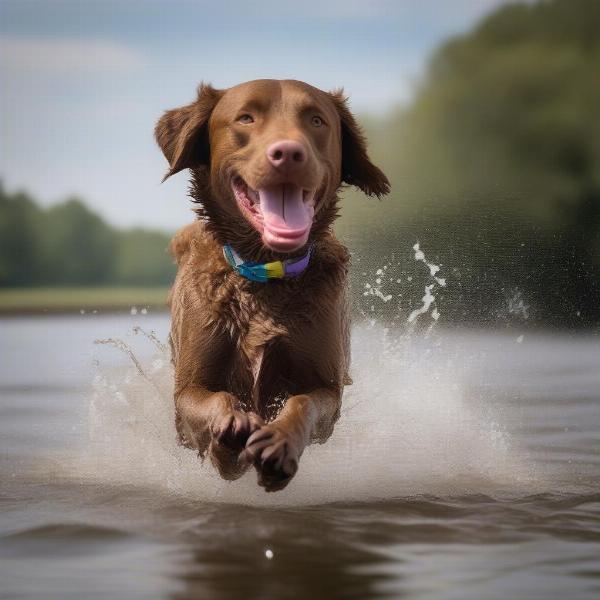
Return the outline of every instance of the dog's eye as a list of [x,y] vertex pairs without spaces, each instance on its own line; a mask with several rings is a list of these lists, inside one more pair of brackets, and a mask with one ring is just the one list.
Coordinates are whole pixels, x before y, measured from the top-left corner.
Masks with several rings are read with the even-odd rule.
[[249,114],[244,114],[239,117],[238,117],[237,121],[242,124],[250,124],[254,122],[254,121],[253,117]]
[[311,124],[316,127],[321,127],[324,123],[323,119],[321,117],[314,115],[311,119]]

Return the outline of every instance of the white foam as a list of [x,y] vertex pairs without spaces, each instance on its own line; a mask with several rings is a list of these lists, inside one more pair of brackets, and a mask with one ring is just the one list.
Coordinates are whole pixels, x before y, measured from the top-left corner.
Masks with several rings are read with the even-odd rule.
[[[479,411],[476,403],[466,402],[460,371],[461,356],[453,356],[439,336],[420,337],[372,323],[356,326],[353,331],[353,385],[345,390],[342,415],[330,440],[324,445],[311,446],[304,452],[296,479],[282,492],[269,495],[256,485],[256,475],[252,470],[237,482],[227,482],[220,479],[207,459],[203,464],[193,451],[180,447],[176,441],[172,392],[173,374],[167,351],[163,346],[152,360],[143,361],[130,354],[135,363],[123,369],[104,369],[100,363],[90,403],[90,442],[84,455],[64,465],[69,476],[96,482],[151,487],[203,501],[257,504],[308,504],[337,501],[358,501],[429,494],[486,492],[530,480],[531,475],[515,457],[507,436],[487,407]],[[130,351],[121,344],[121,350]]]

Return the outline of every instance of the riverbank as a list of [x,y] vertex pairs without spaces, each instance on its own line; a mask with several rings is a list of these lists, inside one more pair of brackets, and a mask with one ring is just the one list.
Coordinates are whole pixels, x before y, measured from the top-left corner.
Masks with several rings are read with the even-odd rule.
[[168,292],[168,287],[55,287],[39,288],[16,288],[0,289],[0,314],[31,314],[93,312],[123,312],[157,310],[166,310],[166,303]]

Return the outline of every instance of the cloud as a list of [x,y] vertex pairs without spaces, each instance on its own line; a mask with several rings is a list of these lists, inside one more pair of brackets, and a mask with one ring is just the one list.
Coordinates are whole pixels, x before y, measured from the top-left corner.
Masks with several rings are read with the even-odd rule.
[[145,62],[140,54],[126,45],[103,39],[75,39],[4,36],[0,38],[0,68],[10,71],[48,73],[54,74],[67,73],[104,72],[128,72],[137,70],[144,66]]

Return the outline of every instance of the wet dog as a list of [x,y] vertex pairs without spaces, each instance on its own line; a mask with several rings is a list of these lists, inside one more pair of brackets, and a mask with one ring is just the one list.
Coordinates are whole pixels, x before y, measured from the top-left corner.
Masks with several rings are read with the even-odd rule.
[[253,464],[258,473],[258,483],[269,491],[283,489],[295,474],[304,448],[311,442],[323,442],[330,436],[339,413],[343,388],[349,381],[349,323],[346,294],[348,252],[331,231],[338,212],[338,191],[345,182],[378,197],[389,192],[389,180],[368,158],[365,139],[341,92],[327,93],[299,81],[255,80],[222,91],[202,84],[193,103],[165,113],[156,125],[156,139],[170,165],[166,178],[184,169],[191,169],[191,196],[198,205],[199,220],[178,232],[170,246],[179,268],[170,296],[172,320],[171,343],[175,374],[176,427],[182,443],[209,457],[224,479],[236,479]]

